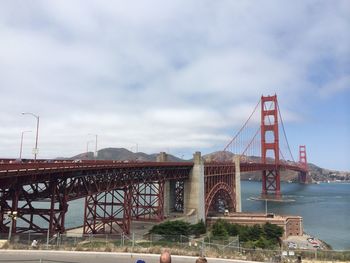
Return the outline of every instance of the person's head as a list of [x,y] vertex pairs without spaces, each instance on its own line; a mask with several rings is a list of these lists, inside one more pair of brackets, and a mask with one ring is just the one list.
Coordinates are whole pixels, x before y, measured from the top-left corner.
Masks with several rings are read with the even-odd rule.
[[145,263],[145,261],[143,260],[137,260],[136,263]]
[[160,261],[158,262],[163,263],[171,263],[171,257],[170,252],[166,250],[167,251],[163,251],[160,256]]
[[196,263],[207,263],[207,259],[204,257],[199,257],[196,261]]

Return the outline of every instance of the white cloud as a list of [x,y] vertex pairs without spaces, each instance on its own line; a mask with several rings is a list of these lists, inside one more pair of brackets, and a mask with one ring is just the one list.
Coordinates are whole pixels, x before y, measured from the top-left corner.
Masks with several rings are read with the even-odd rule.
[[[74,154],[83,150],[90,132],[98,133],[101,137],[101,146],[122,146],[126,147],[138,143],[150,152],[170,147],[185,151],[197,148],[223,147],[229,139],[231,131],[241,126],[262,94],[278,94],[283,107],[284,122],[299,121],[303,118],[291,110],[292,106],[310,93],[330,96],[344,91],[348,85],[349,59],[349,3],[345,1],[305,1],[295,2],[265,1],[259,4],[254,1],[182,1],[166,2],[153,0],[148,2],[124,1],[32,1],[28,3],[13,1],[0,4],[0,105],[1,113],[0,120],[7,129],[1,131],[0,150],[1,155],[14,156],[17,152],[18,135],[22,129],[33,129],[34,120],[18,115],[22,111],[33,111],[42,117],[40,132],[41,154],[46,157]],[[326,70],[331,67],[332,75],[325,77],[314,67],[320,63]],[[319,73],[317,83],[310,78],[313,72]],[[26,135],[28,145],[33,143],[33,135]],[[255,117],[256,124],[260,117]]]
[[321,96],[325,97],[329,97],[331,95],[335,93],[341,92],[346,90],[350,90],[350,75],[345,75],[347,76],[342,76],[328,83],[323,87],[321,88],[320,92]]

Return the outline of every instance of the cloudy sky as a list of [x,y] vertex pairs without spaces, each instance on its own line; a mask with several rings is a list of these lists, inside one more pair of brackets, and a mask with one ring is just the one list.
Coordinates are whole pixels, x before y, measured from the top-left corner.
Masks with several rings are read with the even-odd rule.
[[[28,115],[22,116],[21,112],[30,112],[40,115],[39,144],[39,158],[51,158],[59,156],[71,156],[85,151],[87,142],[95,139],[88,133],[98,134],[99,147],[123,147],[148,153],[163,151],[189,158],[194,151],[199,150],[206,153],[223,148],[248,117],[261,95],[277,94],[291,148],[297,159],[299,144],[306,144],[309,161],[326,168],[350,170],[350,1],[221,1],[189,0],[165,1],[158,0],[140,1],[53,1],[0,1],[0,157],[18,157],[21,131],[32,130],[24,136],[23,157],[31,157],[35,139],[35,119]],[[90,151],[95,145],[90,142]]]

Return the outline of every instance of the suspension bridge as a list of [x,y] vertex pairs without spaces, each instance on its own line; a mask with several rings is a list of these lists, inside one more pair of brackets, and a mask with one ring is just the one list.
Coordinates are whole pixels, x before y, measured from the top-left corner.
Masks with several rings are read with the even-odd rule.
[[[295,161],[290,149],[276,95],[274,96],[262,96],[252,113],[239,131],[221,152],[223,156],[230,152],[231,159],[204,161],[200,152],[196,152],[192,162],[168,162],[166,153],[160,153],[157,162],[127,162],[90,160],[80,162],[57,160],[39,160],[23,163],[19,163],[9,159],[0,159],[0,233],[9,233],[16,234],[30,232],[47,234],[49,237],[66,231],[65,222],[70,200],[84,199],[83,233],[110,233],[117,232],[130,233],[130,221],[163,221],[173,212],[180,212],[195,222],[201,219],[205,220],[208,215],[218,207],[218,202],[224,202],[226,207],[232,212],[241,212],[240,199],[239,176],[241,172],[262,172],[262,198],[282,198],[280,183],[281,179],[281,171],[290,170],[298,172],[300,182],[305,184],[308,170],[305,145],[299,147],[299,160]],[[279,134],[281,134],[287,150],[283,151]],[[260,104],[260,124],[254,116],[258,113]]]

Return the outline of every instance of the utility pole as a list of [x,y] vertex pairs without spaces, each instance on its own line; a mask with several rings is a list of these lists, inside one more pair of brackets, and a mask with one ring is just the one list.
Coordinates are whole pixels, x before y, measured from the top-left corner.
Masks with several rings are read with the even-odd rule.
[[38,152],[38,136],[39,124],[39,120],[40,116],[32,113],[30,112],[22,112],[22,115],[31,115],[36,118],[37,122],[36,123],[36,133],[35,148],[33,149],[34,157],[34,161],[36,161]]

